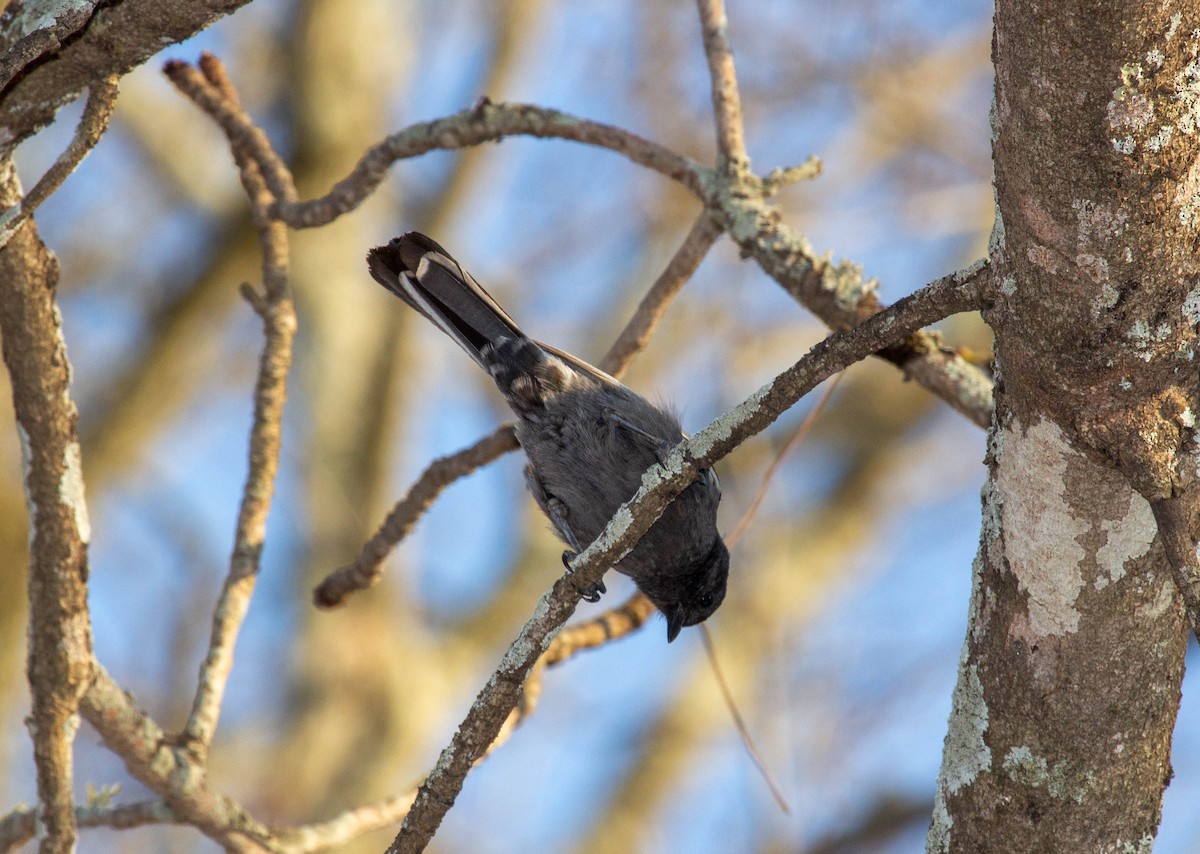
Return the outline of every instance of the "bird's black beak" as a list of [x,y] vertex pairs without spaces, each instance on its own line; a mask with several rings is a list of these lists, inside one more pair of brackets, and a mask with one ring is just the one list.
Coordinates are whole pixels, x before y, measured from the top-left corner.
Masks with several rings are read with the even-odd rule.
[[667,615],[667,637],[668,643],[671,643],[679,634],[683,626],[683,615],[677,611]]

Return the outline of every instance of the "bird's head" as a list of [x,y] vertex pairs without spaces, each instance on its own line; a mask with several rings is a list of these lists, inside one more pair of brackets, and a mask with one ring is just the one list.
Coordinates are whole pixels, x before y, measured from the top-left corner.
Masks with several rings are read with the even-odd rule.
[[711,549],[702,557],[689,564],[681,574],[674,576],[671,586],[645,592],[667,619],[667,632],[668,642],[672,642],[683,628],[701,623],[713,614],[721,604],[725,596],[729,565],[729,553],[722,539],[718,534]]

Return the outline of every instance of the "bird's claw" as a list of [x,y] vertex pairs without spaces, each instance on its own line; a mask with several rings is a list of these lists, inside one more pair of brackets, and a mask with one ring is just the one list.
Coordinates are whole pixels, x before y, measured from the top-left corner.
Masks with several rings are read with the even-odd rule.
[[[585,601],[592,603],[599,602],[602,594],[607,593],[606,586],[601,578],[593,585],[585,589],[575,584],[577,590]],[[570,561],[579,554],[572,550],[568,549],[563,551],[562,556],[562,561],[565,568],[571,570]]]
[[602,581],[599,581],[590,588],[584,589],[576,585],[576,589],[580,594],[583,600],[592,603],[598,603],[601,599],[601,595],[606,592],[606,588]]

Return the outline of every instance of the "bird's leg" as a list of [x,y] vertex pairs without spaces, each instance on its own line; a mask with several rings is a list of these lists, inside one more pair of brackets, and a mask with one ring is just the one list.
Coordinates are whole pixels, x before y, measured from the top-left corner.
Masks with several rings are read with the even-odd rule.
[[[572,548],[562,552],[562,560],[564,567],[570,570],[570,561],[582,550],[578,541],[567,520],[568,512],[566,506],[556,497],[548,495],[546,505],[548,514],[552,522]],[[601,594],[606,593],[606,588],[601,578],[593,585],[587,589],[577,588],[585,600],[592,603],[600,601]]]
[[674,443],[653,435],[637,426],[612,409],[606,409],[605,414],[610,423],[646,440],[652,447],[658,464],[665,464],[667,456]]
[[[567,510],[564,504],[556,497],[550,496],[547,502],[548,513],[553,523],[576,554],[581,550],[579,543],[567,521]],[[564,562],[570,560],[564,552]]]

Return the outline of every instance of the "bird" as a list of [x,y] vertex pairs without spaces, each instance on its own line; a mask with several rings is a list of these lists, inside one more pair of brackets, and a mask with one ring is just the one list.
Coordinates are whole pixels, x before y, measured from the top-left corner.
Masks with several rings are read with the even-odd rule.
[[[368,269],[374,280],[443,331],[489,374],[516,418],[515,434],[527,458],[525,478],[529,491],[569,549],[563,552],[563,563],[570,569],[570,560],[601,533],[616,510],[639,490],[643,472],[656,462],[663,462],[670,449],[686,437],[677,416],[666,408],[656,406],[603,371],[566,352],[528,337],[510,316],[446,249],[429,237],[414,230],[368,251]],[[680,493],[638,543],[613,568],[630,578],[666,619],[668,644],[685,628],[705,621],[716,611],[725,597],[730,556],[716,525],[721,486],[712,468],[705,468],[698,479]],[[580,594],[594,603],[606,590],[602,580]]]

